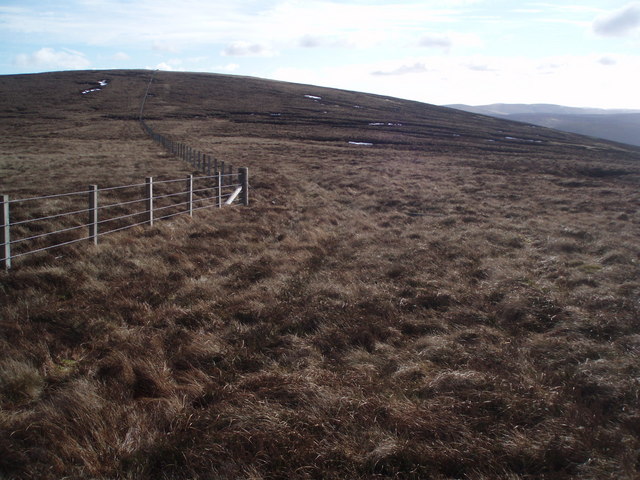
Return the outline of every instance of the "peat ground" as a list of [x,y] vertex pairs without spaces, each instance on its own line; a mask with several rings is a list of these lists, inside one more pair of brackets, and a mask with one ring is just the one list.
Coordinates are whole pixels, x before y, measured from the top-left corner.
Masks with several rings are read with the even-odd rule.
[[[108,237],[98,246],[80,245],[15,261],[15,269],[0,276],[0,478],[261,479],[291,478],[560,479],[637,478],[640,470],[640,334],[637,323],[640,306],[640,150],[613,143],[387,97],[233,76],[158,72],[144,114],[155,130],[236,166],[250,167],[251,207],[209,211]],[[19,197],[140,181],[145,176],[176,178],[192,172],[146,137],[136,121],[150,71],[101,71],[0,77],[0,192]],[[98,92],[80,94],[104,78],[109,84]]]

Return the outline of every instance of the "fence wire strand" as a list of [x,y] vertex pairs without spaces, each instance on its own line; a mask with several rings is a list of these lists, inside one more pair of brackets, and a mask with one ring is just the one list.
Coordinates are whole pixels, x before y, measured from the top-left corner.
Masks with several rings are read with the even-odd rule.
[[149,220],[145,220],[145,221],[129,225],[115,229],[110,230],[105,232],[100,232],[99,231],[98,236],[102,236],[124,230],[138,226],[140,226],[145,224],[149,224]]
[[23,199],[8,200],[10,204],[15,203],[25,202],[37,200],[48,199],[66,196],[72,196],[76,195],[87,194],[92,191],[88,190],[87,191],[83,191],[67,193],[49,195],[45,196],[34,197]]
[[119,206],[128,205],[136,203],[139,203],[147,201],[149,199],[143,199],[135,200],[123,202],[110,204],[102,206],[98,206],[97,209],[104,209],[111,208]]
[[9,241],[11,245],[20,243],[26,241],[44,237],[65,232],[71,231],[87,227],[91,224],[83,224],[85,225],[76,226],[42,234],[40,234],[25,238],[21,238],[16,240]]
[[100,224],[106,223],[136,216],[143,214],[148,214],[150,210],[145,210],[147,211],[142,211],[117,217],[113,217],[108,219],[101,220],[96,223]]
[[82,238],[69,241],[54,245],[22,253],[17,254],[15,255],[11,255],[11,258],[17,258],[31,254],[49,250],[60,247],[86,240],[93,238],[88,236]]
[[147,185],[145,184],[147,183],[142,183],[138,184],[134,184],[122,186],[109,187],[103,188],[98,189],[98,192],[112,191],[121,189],[138,187]]
[[49,219],[58,218],[63,216],[67,216],[76,215],[81,213],[85,213],[90,211],[93,209],[85,209],[81,210],[75,211],[65,213],[57,214],[49,216],[41,217],[33,219],[29,219],[16,222],[10,223],[10,226],[14,226],[26,224]]

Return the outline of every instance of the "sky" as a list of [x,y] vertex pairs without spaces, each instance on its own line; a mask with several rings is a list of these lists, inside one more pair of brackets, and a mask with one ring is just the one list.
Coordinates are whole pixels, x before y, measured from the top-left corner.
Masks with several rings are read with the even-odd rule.
[[640,1],[581,0],[548,2],[540,1],[461,0],[125,0],[0,0],[0,75],[78,69],[151,69],[206,72],[244,75],[389,95],[435,104],[548,103],[580,107],[640,109]]

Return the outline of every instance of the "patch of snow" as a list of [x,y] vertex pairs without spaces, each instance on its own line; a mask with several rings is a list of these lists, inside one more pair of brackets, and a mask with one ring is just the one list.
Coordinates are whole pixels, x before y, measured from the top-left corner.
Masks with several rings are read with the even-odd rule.
[[279,113],[271,113],[270,116],[277,117],[281,116],[283,114]]
[[106,80],[100,80],[97,82],[99,86],[100,87],[96,87],[88,89],[83,90],[81,93],[83,95],[94,92],[101,91],[102,87],[106,87],[109,83],[109,81],[105,79]]
[[453,137],[459,137],[462,135],[458,134],[452,134]]
[[505,139],[510,140],[514,140],[527,142],[534,143],[544,143],[540,140],[528,139],[523,139],[514,137],[506,136]]
[[315,100],[320,100],[323,98],[319,96],[308,95],[304,95],[304,97]]
[[376,122],[372,122],[374,123],[369,123],[370,126],[403,126],[403,124],[399,123],[392,123]]
[[354,108],[361,109],[362,107],[358,105],[355,105]]
[[364,142],[360,142],[350,141],[348,143],[353,145],[368,146],[373,146],[373,143]]

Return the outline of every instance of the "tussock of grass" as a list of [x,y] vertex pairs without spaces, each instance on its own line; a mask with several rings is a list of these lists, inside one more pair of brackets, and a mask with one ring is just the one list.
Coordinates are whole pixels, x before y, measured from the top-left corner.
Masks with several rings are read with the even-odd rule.
[[[638,154],[614,146],[572,136],[391,99],[326,90],[327,106],[308,101],[309,88],[234,77],[159,73],[156,93],[147,106],[155,129],[251,171],[252,208],[204,211],[104,238],[97,247],[82,245],[16,261],[14,271],[0,274],[0,474],[8,478],[381,478],[635,478],[638,471],[640,412],[638,408],[638,241]],[[189,171],[151,144],[133,121],[103,117],[121,112],[146,86],[144,73],[114,72],[108,95],[70,101],[55,97],[37,107],[23,99],[5,108],[28,107],[33,113],[19,117],[20,129],[4,122],[1,149],[16,152],[1,162],[27,172],[24,184],[8,176],[11,195],[34,193],[45,187],[32,166],[50,151],[50,168],[61,170],[66,155],[79,154],[84,164],[56,180],[62,190],[91,182],[108,168],[114,183],[126,182],[144,171],[179,176]],[[544,144],[527,146],[485,141],[502,137],[512,128],[514,137],[544,136]],[[91,72],[55,74],[58,83],[92,78]],[[370,132],[369,122],[386,120],[407,126]],[[346,143],[355,138],[371,138],[375,146],[366,150]],[[54,143],[36,139],[44,132],[58,133]],[[54,108],[61,119],[54,125],[45,118]],[[27,88],[1,79],[2,89]],[[62,129],[84,119],[86,128]],[[100,168],[87,157],[99,151]],[[461,137],[444,136],[447,128]]]

